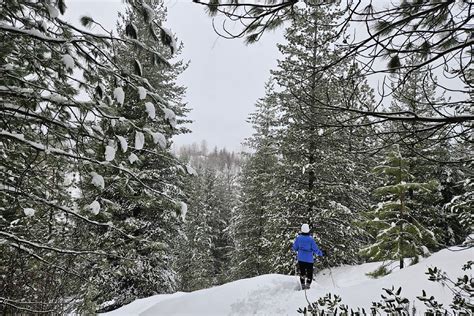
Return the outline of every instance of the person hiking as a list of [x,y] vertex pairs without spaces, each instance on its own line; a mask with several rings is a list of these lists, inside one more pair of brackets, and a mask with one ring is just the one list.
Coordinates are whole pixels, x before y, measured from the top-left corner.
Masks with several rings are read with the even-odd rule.
[[310,229],[308,224],[302,224],[300,233],[295,240],[292,247],[293,251],[297,252],[297,258],[300,275],[300,280],[302,289],[309,289],[313,278],[313,267],[314,261],[313,254],[319,256],[323,256],[323,254],[314,240],[312,236],[310,236]]

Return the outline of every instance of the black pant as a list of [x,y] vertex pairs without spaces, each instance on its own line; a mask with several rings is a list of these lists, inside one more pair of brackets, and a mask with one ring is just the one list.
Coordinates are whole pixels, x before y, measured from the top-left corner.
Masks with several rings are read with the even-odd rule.
[[305,277],[306,279],[306,284],[309,285],[311,284],[313,277],[313,263],[298,261],[298,263],[300,274],[300,281],[303,286],[305,283]]

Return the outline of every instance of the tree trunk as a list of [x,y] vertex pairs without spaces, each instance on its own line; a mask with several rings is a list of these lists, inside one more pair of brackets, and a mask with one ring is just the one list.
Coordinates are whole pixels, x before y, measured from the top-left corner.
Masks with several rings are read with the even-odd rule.
[[[308,174],[308,222],[310,224],[314,206],[314,200],[313,195],[315,179],[315,173],[313,164],[315,163],[315,146],[314,139],[316,128],[313,123],[310,129],[309,148],[309,164],[310,168]],[[313,70],[316,66],[317,50],[317,19],[315,19],[314,24],[313,54]],[[317,99],[316,82],[316,74],[314,70],[312,74],[311,87],[311,95],[313,99]]]
[[[399,217],[400,215],[399,222],[400,229],[399,232],[399,247],[400,265],[400,269],[404,269],[404,259],[402,247],[403,245],[403,224],[404,206],[404,202],[405,194],[403,190],[403,188],[400,193],[400,210]],[[402,165],[402,160],[400,157],[400,184],[402,181],[403,176]]]

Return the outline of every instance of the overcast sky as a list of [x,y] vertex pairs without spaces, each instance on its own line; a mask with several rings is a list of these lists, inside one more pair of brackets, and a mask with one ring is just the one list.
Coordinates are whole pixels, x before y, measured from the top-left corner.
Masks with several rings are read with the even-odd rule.
[[[283,41],[283,28],[265,35],[259,43],[248,46],[241,40],[227,40],[217,35],[212,28],[212,20],[205,12],[203,7],[188,0],[165,0],[165,4],[168,8],[168,20],[165,26],[171,29],[184,44],[182,59],[190,61],[190,65],[178,82],[187,88],[186,100],[191,111],[188,117],[195,122],[189,126],[192,130],[191,134],[174,137],[176,145],[189,144],[206,140],[210,148],[216,146],[239,151],[244,138],[251,135],[251,127],[246,121],[247,116],[253,111],[256,100],[264,95],[264,85],[270,74],[270,69],[276,68],[276,61],[279,55],[276,43]],[[123,7],[121,0],[65,0],[68,7],[65,18],[77,24],[79,17],[88,14],[108,28],[114,28],[118,13]]]

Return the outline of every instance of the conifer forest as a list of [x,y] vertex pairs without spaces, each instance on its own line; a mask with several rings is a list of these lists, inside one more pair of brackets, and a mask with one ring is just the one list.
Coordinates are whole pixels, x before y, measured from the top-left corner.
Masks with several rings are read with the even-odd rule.
[[[469,250],[474,244],[474,169],[473,134],[474,112],[474,2],[467,0],[403,0],[385,1],[363,0],[194,0],[187,3],[203,12],[216,37],[239,42],[243,51],[261,43],[271,31],[284,34],[277,46],[280,58],[261,85],[263,94],[253,101],[253,111],[239,124],[252,126],[252,135],[241,135],[242,150],[214,145],[204,139],[177,145],[175,138],[192,132],[192,113],[201,107],[186,100],[187,88],[180,79],[194,61],[182,57],[184,51],[203,49],[183,43],[167,21],[167,0],[125,0],[113,30],[100,24],[101,11],[73,22],[65,18],[70,0],[0,0],[0,315],[88,315],[109,312],[141,298],[178,292],[190,292],[267,274],[295,275],[295,255],[290,248],[303,223],[308,223],[313,237],[324,255],[314,262],[315,271],[349,265],[384,262],[369,274],[375,279],[389,274],[392,266],[404,270],[441,250],[460,245]],[[459,301],[446,309],[449,315],[468,315],[474,311],[473,256],[469,262],[459,262],[459,275],[472,273],[457,284]],[[234,87],[239,95],[247,92],[241,87]],[[202,85],[211,95],[214,87]],[[305,309],[306,315],[321,315]]]

